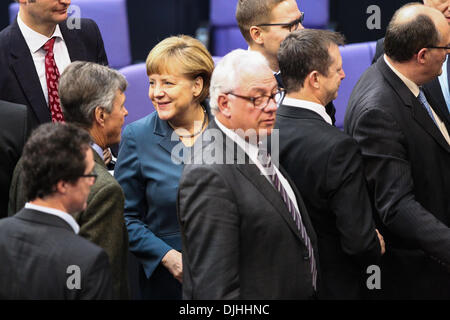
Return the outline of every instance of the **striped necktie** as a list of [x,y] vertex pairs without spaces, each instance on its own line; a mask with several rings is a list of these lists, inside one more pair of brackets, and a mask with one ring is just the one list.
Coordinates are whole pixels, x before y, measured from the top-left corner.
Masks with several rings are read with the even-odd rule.
[[312,276],[312,280],[314,289],[316,290],[317,274],[317,269],[314,254],[313,248],[305,227],[302,221],[301,215],[292,201],[289,197],[287,192],[283,186],[275,169],[272,163],[270,155],[264,148],[258,148],[258,159],[262,165],[265,169],[267,175],[270,179],[273,185],[280,194],[288,209],[295,223],[303,241],[308,250],[308,254],[310,262],[310,269]]
[[422,89],[421,87],[419,93],[418,98],[422,105],[424,106],[428,113],[431,118],[435,124],[436,125],[438,126],[434,117],[431,110],[431,107],[428,102]]

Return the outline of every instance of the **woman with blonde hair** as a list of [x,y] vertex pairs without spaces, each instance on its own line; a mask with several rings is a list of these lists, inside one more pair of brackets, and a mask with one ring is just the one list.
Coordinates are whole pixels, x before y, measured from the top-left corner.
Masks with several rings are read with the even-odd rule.
[[214,66],[211,55],[199,40],[183,35],[167,38],[156,45],[150,52],[146,61],[147,73],[149,77],[149,97],[157,111],[127,126],[124,131],[115,170],[115,176],[125,192],[125,218],[129,236],[129,247],[141,264],[139,277],[142,299],[180,299],[182,276],[181,237],[176,212],[176,199],[179,181],[183,168],[183,155],[178,152],[181,143],[182,153],[191,147],[208,125],[210,116],[209,107],[205,101],[208,95],[211,76]]

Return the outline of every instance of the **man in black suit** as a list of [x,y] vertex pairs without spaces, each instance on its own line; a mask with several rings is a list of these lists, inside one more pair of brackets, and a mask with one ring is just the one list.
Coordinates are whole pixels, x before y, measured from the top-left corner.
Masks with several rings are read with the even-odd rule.
[[329,299],[360,299],[364,297],[367,276],[366,271],[369,266],[378,265],[382,251],[373,222],[372,205],[367,190],[360,151],[355,141],[350,137],[331,125],[331,120],[324,106],[337,97],[339,85],[345,77],[338,45],[343,45],[344,41],[340,34],[324,30],[304,29],[292,33],[282,42],[278,55],[278,59],[286,91],[286,96],[278,110],[275,128],[279,130],[280,140],[280,163],[286,170],[303,196],[305,204],[318,237],[318,243],[321,271],[321,285],[318,298]]
[[410,4],[398,9],[388,26],[385,39],[385,55],[381,58],[364,73],[355,87],[350,98],[344,123],[345,131],[354,137],[361,147],[368,184],[381,223],[380,230],[386,240],[386,251],[382,265],[382,289],[389,298],[425,298],[450,299],[450,195],[450,124],[440,112],[431,96],[424,95],[421,86],[440,74],[447,52],[445,48],[450,41],[450,27],[440,11],[418,4]]
[[[442,74],[423,85],[425,91],[434,98],[437,104],[436,107],[440,109],[444,117],[450,122],[450,89],[449,91],[450,83],[450,69],[449,56],[443,64],[443,72]],[[423,0],[424,5],[438,10],[442,12],[446,18],[448,23],[450,24],[450,0]],[[384,38],[377,40],[376,47],[376,51],[373,59],[372,64],[376,62],[384,53]]]
[[79,60],[95,62],[101,64],[107,65],[108,63],[101,35],[97,26],[91,19],[81,19],[79,28],[67,19],[67,10],[71,0],[19,0],[20,6],[18,17],[12,24],[0,32],[0,90],[0,99],[26,105],[30,108],[31,120],[31,129],[42,123],[52,121],[49,103],[46,69],[45,64],[47,52],[44,48],[49,39],[56,38],[53,48],[53,56],[60,75],[71,61]]
[[[239,0],[236,9],[236,19],[241,32],[246,41],[249,46],[249,50],[260,52],[267,60],[280,88],[284,88],[277,58],[277,54],[280,44],[289,33],[298,29],[304,29],[302,24],[304,17],[304,13],[299,11],[296,0]],[[335,108],[332,102],[326,105],[326,110],[332,119],[333,125],[335,122]]]
[[15,104],[0,100],[0,218],[7,217],[8,201],[8,197],[13,171],[16,164],[19,159],[28,136],[28,132],[29,128],[27,110],[26,106]]
[[79,227],[72,215],[85,209],[90,189],[97,177],[93,169],[95,164],[90,146],[90,138],[87,133],[71,125],[49,123],[36,129],[26,144],[23,153],[23,170],[26,182],[25,186],[29,201],[24,208],[13,217],[0,220],[0,295],[0,299],[111,299],[112,293],[111,274],[107,255],[102,249],[77,235]]
[[186,164],[180,182],[178,198],[178,216],[181,228],[183,248],[183,298],[188,299],[308,299],[314,297],[317,284],[317,254],[316,237],[301,196],[282,168],[272,164],[264,149],[263,136],[271,135],[275,120],[276,108],[282,97],[278,90],[276,81],[263,56],[254,51],[235,50],[225,56],[215,68],[211,81],[211,106],[215,119],[194,146],[194,156],[191,164]]

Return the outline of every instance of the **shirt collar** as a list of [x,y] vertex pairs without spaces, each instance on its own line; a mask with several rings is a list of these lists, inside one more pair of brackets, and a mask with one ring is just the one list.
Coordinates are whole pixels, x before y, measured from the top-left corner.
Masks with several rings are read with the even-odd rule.
[[326,111],[325,107],[320,104],[313,102],[305,100],[297,99],[293,98],[285,97],[282,104],[291,106],[310,110],[320,115],[328,124],[332,125],[332,121],[330,117],[326,112]]
[[215,117],[215,121],[218,126],[224,133],[226,135],[245,151],[245,152],[254,163],[259,162],[258,157],[258,146],[250,143],[233,131],[233,130],[226,127],[216,118]]
[[420,92],[419,86],[411,80],[409,79],[393,67],[389,62],[385,53],[383,57],[385,59],[384,60],[391,70],[400,78],[413,94],[416,97],[418,97]]
[[74,218],[69,214],[60,210],[55,209],[33,204],[32,204],[28,202],[24,205],[26,209],[30,209],[53,215],[58,217],[62,219],[69,224],[75,233],[76,234],[78,234],[80,228],[78,224]]
[[35,31],[26,25],[18,14],[17,20],[20,30],[30,50],[33,54],[43,47],[47,41],[53,37],[63,39],[61,31],[59,25],[56,25],[55,31],[54,31],[53,35],[49,38]]
[[103,161],[104,160],[103,151],[103,150],[100,146],[93,142],[92,141],[91,146],[96,152],[100,157]]

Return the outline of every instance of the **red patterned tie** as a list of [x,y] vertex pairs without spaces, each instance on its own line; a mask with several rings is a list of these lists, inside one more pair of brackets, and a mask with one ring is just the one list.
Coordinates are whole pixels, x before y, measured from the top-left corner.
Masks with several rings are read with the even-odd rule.
[[57,38],[53,37],[45,43],[44,48],[47,52],[45,58],[45,67],[46,79],[48,91],[48,101],[50,112],[51,112],[52,122],[64,122],[64,118],[60,104],[60,101],[58,91],[58,84],[60,75],[54,57],[53,49],[55,40]]

